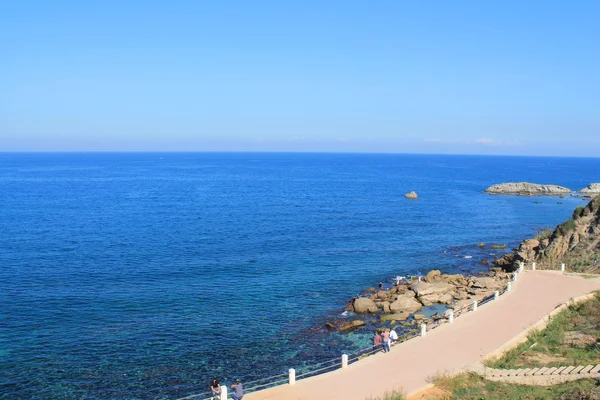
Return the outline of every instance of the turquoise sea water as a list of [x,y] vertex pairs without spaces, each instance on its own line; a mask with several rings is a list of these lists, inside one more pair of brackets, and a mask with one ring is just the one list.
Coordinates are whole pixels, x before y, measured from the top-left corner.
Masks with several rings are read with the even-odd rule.
[[[323,323],[340,315],[347,300],[364,289],[394,276],[431,270],[475,272],[482,268],[478,261],[500,254],[476,247],[479,242],[508,244],[509,248],[535,233],[535,228],[552,226],[566,219],[583,200],[577,198],[492,196],[481,193],[488,185],[509,181],[552,183],[578,189],[600,180],[600,159],[418,155],[218,153],[120,153],[4,154],[0,158],[0,399],[169,399],[206,391],[213,375],[228,384],[235,377],[247,380],[285,372],[289,368],[328,359],[364,346],[368,341],[368,331],[342,335],[325,332]],[[411,202],[402,196],[413,189],[420,198]]]

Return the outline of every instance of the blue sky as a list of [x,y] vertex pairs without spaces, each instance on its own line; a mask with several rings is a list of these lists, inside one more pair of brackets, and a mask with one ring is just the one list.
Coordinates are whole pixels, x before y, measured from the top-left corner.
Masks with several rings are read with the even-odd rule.
[[600,1],[271,1],[19,1],[0,1],[0,151],[335,151],[600,156]]

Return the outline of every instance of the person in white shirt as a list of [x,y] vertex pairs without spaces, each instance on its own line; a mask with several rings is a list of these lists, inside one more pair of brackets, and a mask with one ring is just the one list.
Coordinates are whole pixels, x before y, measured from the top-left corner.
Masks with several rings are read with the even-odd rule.
[[390,330],[389,336],[391,343],[392,344],[393,344],[398,340],[398,336],[396,332],[394,327],[392,327],[391,332]]

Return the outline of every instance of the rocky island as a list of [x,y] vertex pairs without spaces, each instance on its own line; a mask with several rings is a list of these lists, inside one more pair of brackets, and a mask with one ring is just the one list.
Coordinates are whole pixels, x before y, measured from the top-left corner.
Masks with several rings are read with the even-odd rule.
[[526,182],[508,182],[510,183],[505,183],[493,185],[485,189],[485,193],[492,194],[507,194],[530,195],[563,195],[571,193],[571,189],[556,185],[537,184]]
[[581,193],[585,195],[594,196],[600,194],[600,183],[592,183],[585,188],[580,190],[580,194]]

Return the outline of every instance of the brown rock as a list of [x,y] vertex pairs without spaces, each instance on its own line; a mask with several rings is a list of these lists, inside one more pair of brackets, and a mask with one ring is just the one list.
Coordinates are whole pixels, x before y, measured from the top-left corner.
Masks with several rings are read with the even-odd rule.
[[433,283],[441,280],[441,272],[438,270],[432,270],[426,275],[425,280],[425,281],[429,283]]
[[340,331],[346,331],[350,330],[366,325],[366,322],[361,320],[354,320],[350,322],[345,324],[340,327],[339,328]]
[[416,296],[423,296],[440,293],[445,293],[454,290],[454,286],[445,282],[437,282],[433,283],[421,282],[417,282],[410,285],[410,289],[418,295]]
[[407,319],[411,314],[407,312],[402,312],[398,313],[382,314],[380,318],[380,321],[403,321]]
[[419,310],[423,305],[413,297],[405,296],[400,296],[397,300],[390,304],[390,310],[393,312],[397,312],[402,311],[411,313]]
[[576,347],[585,347],[596,344],[597,340],[594,336],[589,335],[576,331],[571,332],[566,332],[564,336],[564,343]]
[[382,308],[384,313],[390,313],[390,302],[386,301],[383,301],[381,304]]
[[359,297],[354,300],[353,305],[354,311],[358,313],[363,313],[368,312],[373,313],[378,312],[378,308],[375,302],[369,298]]

